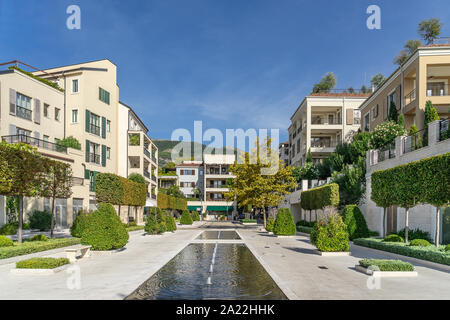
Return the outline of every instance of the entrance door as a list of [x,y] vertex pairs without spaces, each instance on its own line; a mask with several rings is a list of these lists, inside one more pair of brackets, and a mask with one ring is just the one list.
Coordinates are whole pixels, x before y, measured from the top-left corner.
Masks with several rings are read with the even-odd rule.
[[387,213],[387,230],[386,228],[387,234],[394,232],[397,232],[397,207],[395,206],[391,206],[393,207],[389,207]]
[[450,207],[446,207],[441,209],[442,221],[442,244],[446,244],[444,245],[450,244]]
[[66,228],[67,226],[67,200],[65,199],[56,199],[55,203],[56,219],[56,226],[62,228]]

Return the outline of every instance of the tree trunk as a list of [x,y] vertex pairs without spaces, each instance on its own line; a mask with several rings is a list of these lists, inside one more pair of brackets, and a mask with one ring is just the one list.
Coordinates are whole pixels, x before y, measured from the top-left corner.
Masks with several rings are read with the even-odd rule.
[[263,215],[264,225],[264,229],[266,229],[266,220],[265,207],[264,207],[262,211],[263,211]]
[[22,243],[22,236],[23,218],[23,197],[21,194],[19,197],[19,203],[18,226],[18,231],[17,235],[18,239],[18,243]]
[[55,225],[55,197],[52,197],[52,201],[51,214],[51,222],[50,237],[53,238],[53,232]]
[[386,226],[386,222],[387,208],[385,208],[387,207],[383,208],[383,232],[382,234],[384,239],[386,236],[387,230]]
[[405,243],[408,243],[408,239],[409,223],[409,207],[406,207],[405,210]]
[[440,220],[441,212],[441,208],[440,206],[435,209],[437,209],[436,216],[436,226],[435,243],[436,247],[439,247],[440,233]]

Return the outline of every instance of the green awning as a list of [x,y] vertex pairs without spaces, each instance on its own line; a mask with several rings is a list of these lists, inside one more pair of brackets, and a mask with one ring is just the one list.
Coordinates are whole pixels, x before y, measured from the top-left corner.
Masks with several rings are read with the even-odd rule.
[[190,211],[197,211],[197,209],[202,209],[202,206],[187,206],[187,209]]
[[233,206],[207,206],[207,210],[210,211],[231,211],[233,210]]

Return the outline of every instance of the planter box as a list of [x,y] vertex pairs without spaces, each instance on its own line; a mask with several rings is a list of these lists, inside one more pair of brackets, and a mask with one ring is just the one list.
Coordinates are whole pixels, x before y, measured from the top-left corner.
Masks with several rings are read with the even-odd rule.
[[103,251],[98,251],[91,250],[90,253],[92,255],[108,255],[121,252],[126,250],[126,247],[122,247],[124,248],[111,250]]
[[66,265],[51,269],[34,269],[18,268],[14,268],[10,270],[11,275],[12,274],[21,275],[51,275],[61,271],[67,268],[70,264],[66,264]]
[[291,238],[295,236],[296,235],[276,235],[277,238]]
[[338,256],[350,256],[350,252],[323,252],[319,250],[314,250],[314,253],[318,255],[329,257]]
[[417,277],[418,275],[419,274],[415,271],[375,271],[364,267],[360,265],[355,265],[355,269],[358,271],[363,273],[369,275],[376,277]]

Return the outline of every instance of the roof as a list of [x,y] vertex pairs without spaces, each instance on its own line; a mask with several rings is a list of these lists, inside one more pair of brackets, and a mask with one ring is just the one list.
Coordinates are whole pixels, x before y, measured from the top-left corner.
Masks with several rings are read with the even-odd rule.
[[424,45],[419,47],[419,49],[421,48],[425,48],[440,47],[450,47],[450,44],[432,44],[430,45]]
[[197,167],[201,166],[201,164],[187,163],[181,163],[175,166],[178,167]]
[[363,98],[368,97],[372,94],[370,93],[349,93],[351,92],[344,93],[346,92],[338,93],[328,93],[325,92],[321,93],[312,93],[307,96],[308,97],[322,97],[320,96],[327,97],[357,97]]
[[284,141],[286,142],[282,142],[279,144],[279,148],[281,145],[288,144],[289,144],[289,141]]
[[138,121],[144,128],[146,130],[146,134],[149,130],[148,128],[136,113],[131,106],[128,105],[121,101],[119,101],[119,104],[121,104],[129,109],[134,116]]

